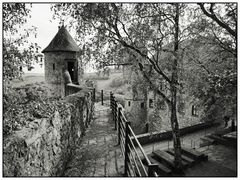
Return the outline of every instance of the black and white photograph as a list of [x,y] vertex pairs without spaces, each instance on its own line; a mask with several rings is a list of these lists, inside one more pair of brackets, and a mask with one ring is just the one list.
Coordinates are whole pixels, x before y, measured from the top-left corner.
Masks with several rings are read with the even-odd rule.
[[172,2],[150,1],[130,2],[113,1],[99,2],[95,1],[53,2],[6,2],[2,3],[2,121],[2,177],[74,177],[85,178],[89,177],[122,178],[127,177],[146,178],[193,177],[238,177],[237,118],[238,113],[237,97],[238,65],[237,61],[238,47],[237,29],[238,17],[238,1],[214,2]]

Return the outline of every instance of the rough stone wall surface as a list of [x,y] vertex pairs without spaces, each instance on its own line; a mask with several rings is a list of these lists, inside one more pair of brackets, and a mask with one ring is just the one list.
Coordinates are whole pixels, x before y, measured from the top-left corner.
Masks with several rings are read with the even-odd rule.
[[[65,63],[66,63],[65,59],[76,59],[76,53],[74,52],[49,52],[44,54],[45,56],[45,81],[52,86],[52,89],[55,89],[56,93],[57,94],[62,96],[63,98],[64,96],[64,82],[62,69],[65,67]],[[55,64],[55,70],[53,70],[53,64]],[[58,88],[55,87],[58,86]]]
[[66,114],[62,117],[57,110],[51,118],[47,118],[37,119],[31,122],[29,126],[21,130],[16,132],[12,135],[10,137],[4,138],[3,159],[3,176],[61,176],[64,170],[66,163],[71,156],[75,146],[81,142],[81,140],[85,133],[87,127],[93,115],[93,105],[91,92],[82,90],[78,93],[66,97],[66,98],[63,102],[71,103],[71,105]]
[[[201,110],[198,106],[198,115],[192,115],[192,105],[195,105],[197,101],[197,100],[191,97],[189,98],[185,98],[184,96],[184,112],[182,113],[177,112],[178,121],[179,123],[179,127],[181,128],[198,124],[202,122],[203,122],[202,115],[202,108]],[[171,130],[171,121],[170,123],[171,112],[169,108],[166,103],[165,108],[161,109],[161,108],[157,110],[157,115],[158,113],[157,120],[162,124],[152,127],[153,131],[165,132]],[[154,101],[154,106],[155,106],[153,109],[149,109],[148,113],[148,117],[150,122],[153,120],[154,112],[155,114],[154,109],[157,106],[156,101]]]
[[[136,134],[145,133],[146,128],[145,126],[146,122],[149,122],[149,131],[152,132],[156,131],[161,132],[165,132],[171,130],[171,121],[170,123],[171,112],[169,108],[165,102],[165,104],[164,108],[159,108],[160,105],[157,102],[157,100],[152,92],[151,91],[148,95],[148,99],[146,101],[142,100],[141,101],[126,100],[125,101],[124,108],[130,121],[131,121],[133,129]],[[177,113],[178,120],[180,129],[181,128],[198,124],[198,123],[203,122],[202,116],[201,115],[203,110],[198,107],[198,115],[192,115],[192,105],[196,105],[197,100],[191,97],[183,97],[184,105],[184,112],[182,113]],[[153,100],[153,108],[149,108],[149,99],[152,98]],[[144,108],[141,108],[141,103],[144,102]],[[128,103],[130,101],[130,105],[129,107]]]

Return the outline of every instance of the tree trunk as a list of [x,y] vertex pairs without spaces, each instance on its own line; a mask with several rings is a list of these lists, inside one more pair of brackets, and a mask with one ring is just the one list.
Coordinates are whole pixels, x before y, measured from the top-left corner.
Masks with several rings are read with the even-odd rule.
[[172,69],[172,75],[170,87],[171,93],[171,122],[173,138],[174,147],[175,157],[175,167],[176,171],[181,172],[182,170],[181,148],[180,137],[179,126],[177,118],[177,109],[176,105],[177,97],[177,93],[178,73],[178,46],[179,22],[179,4],[177,3],[175,4],[176,8],[176,14],[174,19],[175,23],[174,45],[174,57]]

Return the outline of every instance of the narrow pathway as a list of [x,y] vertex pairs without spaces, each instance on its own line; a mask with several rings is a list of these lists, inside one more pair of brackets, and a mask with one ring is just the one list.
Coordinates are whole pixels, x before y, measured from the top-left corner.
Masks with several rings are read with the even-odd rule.
[[106,177],[123,176],[123,165],[124,161],[118,145],[117,147],[117,131],[114,130],[114,123],[110,116],[110,110],[109,106],[103,106],[99,103],[95,103],[95,119],[91,123],[85,135],[81,144],[77,149],[76,152],[68,163],[65,171],[63,176],[92,177]]

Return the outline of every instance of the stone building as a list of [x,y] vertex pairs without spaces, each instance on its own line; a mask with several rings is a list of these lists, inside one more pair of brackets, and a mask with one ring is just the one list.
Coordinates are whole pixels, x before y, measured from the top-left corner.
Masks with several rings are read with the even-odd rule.
[[63,26],[61,27],[60,27],[57,33],[50,43],[42,52],[43,54],[44,52],[45,59],[44,63],[45,67],[45,82],[53,89],[56,94],[62,97],[64,97],[65,93],[65,85],[63,76],[63,72],[67,69],[71,77],[72,82],[75,84],[79,84],[80,79],[79,64],[78,57],[78,53],[80,50],[78,46],[64,26]]
[[[166,131],[171,129],[171,125],[170,120],[171,112],[168,106],[160,95],[158,95],[142,80],[144,79],[140,71],[137,63],[136,58],[142,63],[145,71],[151,73],[152,66],[145,60],[136,54],[132,56],[131,55],[129,61],[134,63],[131,65],[125,67],[125,73],[123,73],[123,78],[128,81],[129,86],[128,91],[124,96],[124,108],[125,110],[131,118],[131,123],[133,123],[136,128],[134,130],[136,134],[152,131]],[[185,88],[182,92],[178,94],[177,109],[177,114],[180,127],[184,127],[202,122],[200,107],[197,105],[199,100],[189,95],[189,91]],[[159,79],[159,89],[163,92],[168,96],[170,96],[169,86],[163,79]]]

